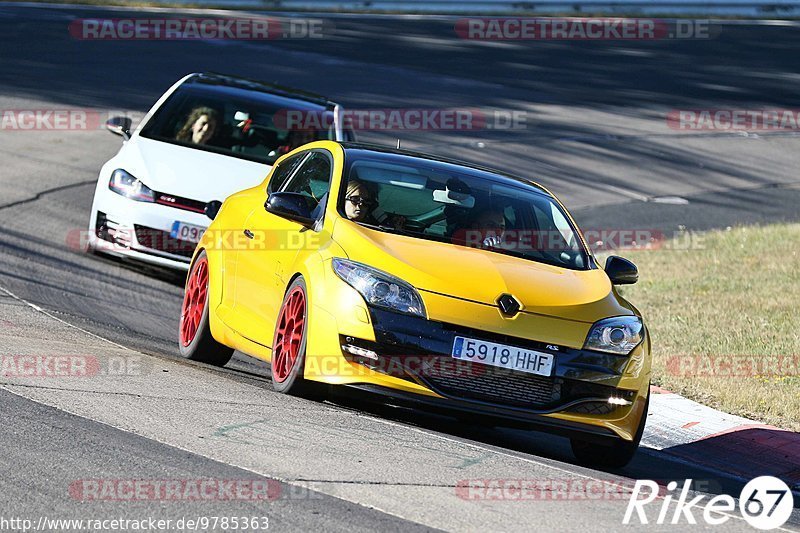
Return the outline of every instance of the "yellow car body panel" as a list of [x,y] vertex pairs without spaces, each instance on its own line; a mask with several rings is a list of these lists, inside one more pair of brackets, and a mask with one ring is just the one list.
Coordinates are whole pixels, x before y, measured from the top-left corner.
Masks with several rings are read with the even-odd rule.
[[[341,339],[350,337],[376,342],[374,325],[364,298],[333,271],[332,259],[343,258],[369,265],[399,278],[416,288],[424,303],[427,321],[458,325],[494,334],[535,340],[577,350],[582,349],[593,322],[609,317],[640,314],[616,293],[603,269],[572,270],[488,251],[373,230],[352,222],[338,213],[336,201],[328,201],[321,226],[316,231],[266,212],[267,187],[275,169],[287,158],[304,151],[322,150],[329,154],[333,163],[329,198],[338,198],[344,166],[344,148],[338,142],[320,141],[299,148],[279,159],[263,183],[229,197],[196,248],[207,252],[210,273],[209,319],[212,336],[219,342],[269,362],[277,312],[291,280],[302,275],[308,286],[308,327],[304,379],[334,384],[366,384],[428,398],[444,397],[421,384],[366,368],[345,358]],[[651,369],[649,337],[645,329],[645,340],[631,352],[624,373],[615,380],[615,387],[635,392],[630,405],[599,415],[564,412],[543,413],[542,417],[588,427],[604,428],[624,440],[632,440],[647,399]],[[503,317],[495,302],[502,293],[512,293],[524,306],[514,318]],[[254,239],[241,239],[244,229],[259,235]]]

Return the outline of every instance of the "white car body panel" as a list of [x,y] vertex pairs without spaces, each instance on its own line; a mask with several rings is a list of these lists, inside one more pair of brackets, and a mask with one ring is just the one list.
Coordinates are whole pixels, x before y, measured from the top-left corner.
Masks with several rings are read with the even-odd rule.
[[[178,270],[188,271],[190,253],[172,253],[174,246],[158,249],[148,247],[136,237],[135,225],[169,233],[176,221],[207,228],[211,220],[206,214],[155,203],[134,201],[109,189],[109,181],[115,169],[123,169],[152,190],[166,195],[185,198],[205,203],[216,200],[222,202],[229,196],[243,189],[255,186],[264,180],[272,167],[267,164],[141,137],[140,133],[149,120],[173,92],[192,75],[188,75],[172,86],[154,105],[116,155],[103,166],[99,175],[90,216],[87,244],[88,250]],[[97,234],[98,213],[103,213],[114,233],[113,242],[99,238]]]

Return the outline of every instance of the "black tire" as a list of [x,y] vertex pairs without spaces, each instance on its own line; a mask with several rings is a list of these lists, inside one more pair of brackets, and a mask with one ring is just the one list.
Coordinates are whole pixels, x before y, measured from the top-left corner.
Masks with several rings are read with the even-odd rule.
[[[325,398],[325,389],[324,385],[304,380],[304,371],[308,329],[308,296],[307,287],[303,277],[298,275],[287,289],[279,313],[273,337],[272,352],[273,357],[270,367],[273,389],[279,393],[319,400]],[[299,291],[302,295],[304,304],[302,316],[303,316],[302,332],[298,350],[293,363],[287,373],[278,369],[278,363],[276,359],[279,332],[289,300]]]
[[199,267],[203,264],[208,265],[206,251],[201,251],[194,262],[187,278],[181,321],[179,327],[179,345],[180,353],[184,358],[220,367],[225,366],[232,357],[235,350],[216,341],[212,336],[209,325],[209,308],[208,304],[209,292],[206,279],[206,287],[202,313],[195,333],[186,345],[183,328],[190,283],[192,276],[196,275]]
[[648,413],[650,396],[648,392],[642,416],[632,441],[628,441],[618,438],[612,445],[605,445],[594,442],[589,442],[574,438],[570,439],[572,451],[579,463],[589,466],[594,466],[616,468],[621,468],[627,465],[633,458],[638,448],[645,426]]

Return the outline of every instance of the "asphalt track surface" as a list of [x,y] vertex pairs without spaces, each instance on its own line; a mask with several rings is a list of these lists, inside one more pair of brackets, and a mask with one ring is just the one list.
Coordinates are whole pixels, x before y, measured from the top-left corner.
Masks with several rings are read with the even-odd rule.
[[[403,530],[422,528],[478,530],[617,530],[626,501],[476,502],[457,497],[456,486],[463,479],[500,478],[551,480],[706,479],[705,491],[738,494],[740,482],[645,451],[622,471],[599,472],[573,464],[566,440],[518,431],[494,430],[342,395],[323,404],[281,396],[271,391],[266,366],[239,355],[223,370],[178,361],[176,333],[182,290],[180,281],[83,254],[68,236],[85,227],[98,168],[117,151],[120,139],[101,131],[0,131],[0,286],[22,300],[0,293],[2,354],[88,354],[102,360],[145,353],[144,371],[127,376],[31,382],[4,378],[2,448],[3,516],[80,518],[216,516],[267,513],[275,530]],[[0,109],[121,109],[142,113],[174,81],[187,72],[209,70],[271,80],[325,94],[352,108],[464,107],[526,111],[527,127],[512,131],[368,132],[362,138],[391,143],[400,135],[405,145],[474,160],[536,178],[563,198],[584,228],[698,229],[800,218],[797,137],[791,134],[737,135],[680,132],[667,127],[664,115],[673,108],[791,108],[796,101],[798,29],[792,26],[726,25],[716,39],[626,43],[473,43],[455,38],[452,20],[409,17],[332,17],[325,39],[268,42],[88,42],[71,39],[66,26],[76,17],[123,17],[124,10],[27,8],[4,4],[0,6]],[[128,479],[266,478],[281,480],[284,497],[272,502],[85,502],[70,496],[68,487],[78,479]],[[690,203],[679,205],[652,201],[662,196],[680,196]],[[748,529],[743,520],[731,518],[727,528]],[[798,529],[797,510],[787,527]]]

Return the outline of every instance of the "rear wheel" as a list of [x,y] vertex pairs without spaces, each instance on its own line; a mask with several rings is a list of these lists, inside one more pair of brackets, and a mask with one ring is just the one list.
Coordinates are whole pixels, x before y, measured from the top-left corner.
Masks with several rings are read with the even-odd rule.
[[209,287],[209,268],[207,256],[205,251],[201,251],[194,263],[187,279],[179,327],[179,347],[182,356],[188,359],[217,366],[224,366],[232,357],[234,350],[218,342],[212,337],[209,325],[209,311],[208,307]]
[[619,468],[626,466],[633,458],[637,450],[642,437],[648,413],[650,396],[648,395],[640,421],[632,441],[628,441],[618,438],[612,445],[604,445],[573,438],[570,440],[573,453],[579,462],[586,465]]
[[271,362],[271,371],[273,388],[278,392],[285,394],[318,398],[322,392],[322,386],[306,381],[303,376],[308,328],[308,307],[307,288],[304,280],[301,275],[293,281],[286,292],[279,314],[274,335]]

